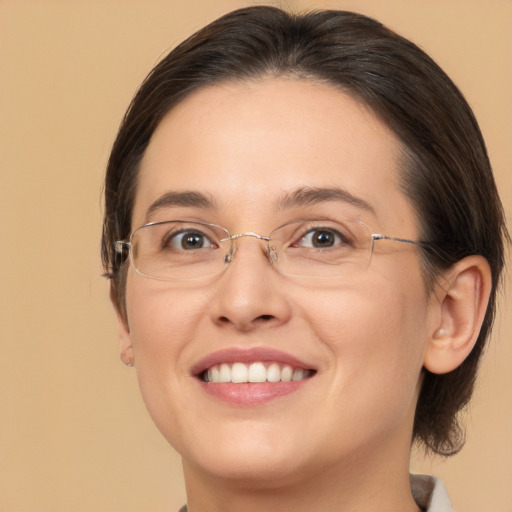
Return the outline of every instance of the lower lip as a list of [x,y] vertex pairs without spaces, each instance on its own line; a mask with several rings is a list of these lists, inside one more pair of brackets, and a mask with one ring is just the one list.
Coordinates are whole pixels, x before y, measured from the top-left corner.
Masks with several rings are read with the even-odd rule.
[[234,406],[245,407],[255,406],[264,404],[298,391],[311,378],[298,381],[269,383],[271,382],[257,383],[212,383],[199,381],[204,391],[215,398]]

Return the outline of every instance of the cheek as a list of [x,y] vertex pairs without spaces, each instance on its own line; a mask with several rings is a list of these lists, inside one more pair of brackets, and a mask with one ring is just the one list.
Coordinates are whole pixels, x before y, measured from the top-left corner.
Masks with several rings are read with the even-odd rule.
[[325,290],[320,294],[309,294],[307,305],[303,310],[306,321],[314,330],[316,337],[330,356],[334,375],[332,393],[336,394],[341,389],[365,398],[403,395],[405,401],[410,400],[415,392],[422,366],[428,310],[421,282],[414,286],[401,287],[384,279],[360,279],[356,288],[348,285],[342,290]]
[[166,283],[142,279],[134,275],[127,283],[127,314],[140,388],[151,413],[151,404],[166,395],[179,399],[179,394],[172,391],[176,389],[178,379],[184,376],[188,378],[188,368],[183,364],[189,344],[194,338],[199,324],[199,320],[204,314],[204,302],[201,294],[187,293],[171,291]]
[[164,351],[177,351],[192,337],[194,328],[197,324],[196,319],[202,310],[203,304],[200,294],[182,293],[173,290],[164,282],[143,280],[136,275],[132,280],[128,279],[127,290],[127,313],[130,330],[135,351],[139,353],[139,357],[157,356],[157,352]]
[[182,439],[187,438],[187,427],[181,419],[183,412],[190,408],[190,398],[183,384],[191,378],[188,372],[189,366],[183,363],[187,360],[189,347],[196,334],[201,317],[204,317],[204,302],[202,294],[170,291],[166,283],[154,282],[147,280],[142,281],[136,276],[127,283],[127,313],[140,392],[147,409],[154,422],[166,439],[178,448]]

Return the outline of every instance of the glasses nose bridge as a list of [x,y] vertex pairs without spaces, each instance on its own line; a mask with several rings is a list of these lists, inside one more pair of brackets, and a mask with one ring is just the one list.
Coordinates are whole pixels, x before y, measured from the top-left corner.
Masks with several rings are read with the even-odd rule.
[[269,243],[270,241],[270,236],[265,236],[258,234],[254,232],[245,232],[231,235],[221,241],[228,241],[232,242],[231,251],[227,256],[226,263],[228,263],[232,261],[237,251],[236,245],[234,242],[244,237],[250,237],[255,238],[262,241],[266,243],[266,250],[267,256],[271,261],[273,260]]
[[242,237],[248,236],[249,237],[253,237],[257,239],[269,242],[270,238],[270,237],[257,234],[258,233],[250,232],[246,232],[238,234],[232,235],[230,237],[231,240],[236,240]]

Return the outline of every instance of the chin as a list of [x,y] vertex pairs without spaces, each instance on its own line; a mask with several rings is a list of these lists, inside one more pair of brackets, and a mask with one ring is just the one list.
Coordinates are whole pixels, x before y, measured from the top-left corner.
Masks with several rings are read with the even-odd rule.
[[194,467],[194,471],[208,475],[212,478],[234,483],[242,487],[248,486],[252,489],[271,489],[281,487],[296,480],[301,471],[297,461],[292,461],[289,457],[279,460],[266,457],[256,457],[250,454],[245,458],[240,454],[232,454],[232,456],[216,456],[214,460],[202,458],[199,462],[191,463],[184,458],[184,468],[186,473],[189,465]]
[[210,475],[210,477],[239,482],[242,486],[250,483],[251,487],[271,488],[292,479],[294,474],[300,471],[300,466],[306,466],[305,461],[298,457],[297,449],[298,443],[280,441],[282,436],[276,433],[272,435],[258,435],[255,429],[245,428],[239,425],[237,429],[243,429],[243,434],[233,435],[229,431],[220,436],[212,430],[209,443],[199,443],[187,450],[181,450],[179,445],[174,447],[182,454],[185,470],[187,466],[193,467],[195,471]]

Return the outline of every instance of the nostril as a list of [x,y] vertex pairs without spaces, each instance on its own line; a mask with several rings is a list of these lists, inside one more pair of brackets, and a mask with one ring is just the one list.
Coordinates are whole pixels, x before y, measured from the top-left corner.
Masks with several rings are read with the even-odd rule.
[[273,315],[265,314],[264,315],[260,315],[257,319],[265,321],[269,321],[273,319],[274,317]]

